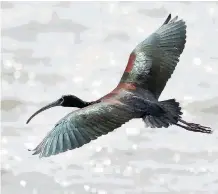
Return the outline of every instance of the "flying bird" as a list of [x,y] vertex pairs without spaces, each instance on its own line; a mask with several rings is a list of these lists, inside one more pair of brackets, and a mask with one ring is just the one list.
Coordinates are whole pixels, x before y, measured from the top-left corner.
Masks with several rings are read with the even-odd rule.
[[213,133],[209,127],[202,126],[198,124],[186,122],[182,118],[182,112],[179,103],[174,99],[159,101],[158,100],[167,82],[173,73],[176,66],[179,61],[179,58],[184,49],[186,41],[186,25],[183,19],[179,20],[177,16],[171,20],[171,13],[166,20],[157,30],[136,46],[130,55],[127,65],[119,83],[115,89],[106,95],[95,101],[87,102],[73,95],[64,95],[56,101],[42,108],[36,112],[28,119],[27,123],[36,115],[41,112],[52,107],[58,106],[67,107],[77,107],[78,109],[70,113],[60,120],[36,148],[32,150],[34,155],[39,154],[39,157],[47,157],[78,148],[101,136],[113,131],[132,119],[141,118],[147,127],[156,128],[167,128],[171,125],[176,125],[189,131],[205,133]]

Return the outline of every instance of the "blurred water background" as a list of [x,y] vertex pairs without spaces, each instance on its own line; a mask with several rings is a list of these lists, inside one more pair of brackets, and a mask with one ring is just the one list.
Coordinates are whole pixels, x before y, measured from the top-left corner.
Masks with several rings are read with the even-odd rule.
[[[218,2],[212,2],[8,2],[1,2],[1,20],[2,24],[1,35],[1,161],[2,189],[2,194],[13,194],[17,193],[26,194],[84,194],[88,193],[105,194],[140,194],[155,193],[214,194],[218,193],[218,68]],[[57,107],[42,113],[32,120],[28,126],[24,123],[33,112],[64,94],[74,94],[86,100],[95,100],[113,89],[117,84],[125,68],[130,53],[136,45],[157,29],[164,21],[170,12],[173,16],[177,15],[187,22],[187,43],[179,63],[160,99],[176,98],[182,104],[185,119],[203,124],[212,127],[215,131],[212,135],[208,135],[189,132],[174,126],[167,129],[155,129],[145,128],[141,120],[134,120],[111,133],[78,149],[40,160],[37,156],[33,156],[26,150],[36,146],[59,119],[71,111],[71,108]]]

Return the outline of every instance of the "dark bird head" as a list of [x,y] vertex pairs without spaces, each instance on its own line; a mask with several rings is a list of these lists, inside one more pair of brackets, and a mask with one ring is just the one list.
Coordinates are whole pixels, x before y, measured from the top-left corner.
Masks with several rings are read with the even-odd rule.
[[28,119],[26,123],[29,123],[32,118],[41,112],[53,107],[59,106],[66,107],[73,107],[82,108],[87,106],[91,104],[90,102],[86,102],[77,97],[73,95],[63,95],[62,97],[55,101],[43,107],[37,111]]

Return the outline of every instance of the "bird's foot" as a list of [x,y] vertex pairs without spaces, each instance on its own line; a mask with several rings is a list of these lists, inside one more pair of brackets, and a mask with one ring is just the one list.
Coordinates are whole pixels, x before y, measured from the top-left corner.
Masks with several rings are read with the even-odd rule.
[[209,134],[213,133],[213,132],[210,127],[203,126],[199,124],[194,123],[190,123],[185,121],[181,119],[178,120],[182,123],[183,123],[183,125],[178,123],[176,125],[181,127],[187,130],[195,132],[207,133]]
[[212,133],[213,132],[210,127],[203,126],[199,124],[191,123],[187,123],[187,125],[190,129],[191,131],[205,133]]

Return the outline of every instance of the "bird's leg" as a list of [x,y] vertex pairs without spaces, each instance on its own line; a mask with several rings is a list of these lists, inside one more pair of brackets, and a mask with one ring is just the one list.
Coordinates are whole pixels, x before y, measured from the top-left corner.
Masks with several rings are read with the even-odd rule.
[[200,127],[206,129],[210,129],[210,127],[203,126],[199,124],[191,123],[185,121],[181,119],[179,119],[180,122],[189,126],[198,127]]
[[184,125],[177,123],[176,125],[181,127],[187,130],[195,132],[207,133],[211,133],[213,132],[210,127],[203,126],[199,124],[191,123],[185,121],[181,119],[178,119],[178,121],[179,121],[184,124]]

